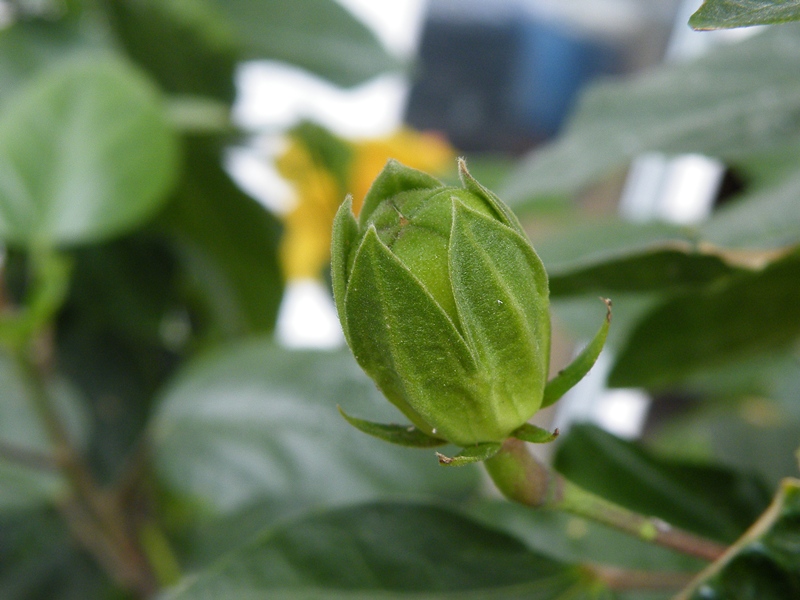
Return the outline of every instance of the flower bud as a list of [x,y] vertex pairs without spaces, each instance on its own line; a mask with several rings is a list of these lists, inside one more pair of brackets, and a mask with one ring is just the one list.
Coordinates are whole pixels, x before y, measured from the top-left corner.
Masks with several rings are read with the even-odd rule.
[[512,212],[495,196],[473,179],[460,161],[462,187],[449,187],[429,176],[390,160],[370,189],[357,220],[348,199],[339,210],[334,225],[332,255],[334,297],[346,337],[358,362],[384,393],[423,433],[462,446],[503,441],[541,407],[549,365],[550,337],[548,286],[545,270]]

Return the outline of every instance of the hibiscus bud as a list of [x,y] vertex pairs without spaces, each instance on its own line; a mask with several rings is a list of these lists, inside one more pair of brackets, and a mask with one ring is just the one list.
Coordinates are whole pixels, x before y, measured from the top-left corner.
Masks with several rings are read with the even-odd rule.
[[334,225],[332,255],[333,288],[338,312],[348,342],[359,364],[392,402],[426,435],[465,447],[488,442],[503,442],[542,406],[550,355],[550,323],[547,274],[514,215],[500,200],[470,176],[462,160],[459,164],[463,186],[450,187],[423,173],[390,160],[372,186],[356,219],[347,200],[339,210]]

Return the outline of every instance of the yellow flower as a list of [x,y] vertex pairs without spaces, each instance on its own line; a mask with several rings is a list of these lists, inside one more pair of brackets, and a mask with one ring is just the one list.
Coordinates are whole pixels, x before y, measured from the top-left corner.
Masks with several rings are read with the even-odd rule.
[[381,171],[389,158],[394,158],[413,168],[436,173],[445,172],[454,163],[455,151],[442,137],[429,133],[422,133],[404,128],[387,137],[347,142],[349,167],[342,173],[335,173],[337,165],[325,164],[324,153],[310,151],[300,136],[293,136],[287,150],[277,161],[278,172],[293,185],[297,195],[297,206],[283,217],[285,228],[280,251],[281,261],[286,279],[318,278],[330,259],[331,229],[336,211],[347,194],[352,194],[354,211],[358,211],[371,183]]

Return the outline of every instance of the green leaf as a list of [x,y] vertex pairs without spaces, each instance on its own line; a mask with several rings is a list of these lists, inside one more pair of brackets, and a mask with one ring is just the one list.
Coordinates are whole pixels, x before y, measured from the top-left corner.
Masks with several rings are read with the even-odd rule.
[[344,302],[348,276],[348,264],[351,253],[355,251],[358,233],[358,224],[352,211],[352,196],[347,196],[335,215],[332,232],[331,269],[332,289],[338,316],[346,337],[349,336],[344,309]]
[[28,20],[17,22],[11,26],[0,29],[0,104],[12,97],[17,90],[40,71],[69,57],[92,50],[111,50],[102,33],[102,27],[92,18],[85,16],[80,22],[75,19],[61,19],[54,22],[46,20]]
[[708,284],[742,270],[719,249],[708,246],[700,247],[685,229],[662,223],[632,223],[619,220],[592,220],[565,227],[537,243],[537,251],[546,266],[550,282],[550,296],[559,297],[588,293],[611,295],[615,292],[675,291],[687,287]]
[[[800,196],[800,168],[794,168],[786,175],[768,184],[760,185],[742,197],[725,204],[712,214],[709,220],[701,226],[699,232],[702,239],[713,244],[735,248],[771,249],[800,244],[800,204],[797,200]],[[792,156],[796,155],[796,147],[787,150]]]
[[65,61],[43,72],[9,99],[0,118],[0,237],[7,242],[31,246],[96,241],[135,227],[153,214],[166,198],[175,178],[177,151],[174,136],[165,123],[156,93],[148,81],[121,61],[105,57]]
[[377,423],[349,416],[340,406],[338,411],[348,423],[360,431],[367,434],[390,443],[415,448],[431,448],[447,444],[447,440],[442,440],[425,434],[414,426]]
[[781,23],[800,20],[800,1],[796,0],[704,0],[703,5],[690,17],[689,24],[695,30],[706,30]]
[[758,600],[779,600],[800,597],[800,553],[796,550],[800,544],[800,479],[785,479],[772,504],[751,529],[718,561],[708,567],[676,600],[723,600],[729,598],[738,598]]
[[573,361],[548,382],[545,388],[542,403],[543,408],[552,405],[581,380],[589,371],[595,363],[605,344],[611,320],[611,301],[603,298],[607,308],[605,320],[593,338]]
[[646,151],[673,153],[696,152],[733,160],[797,139],[800,128],[800,27],[788,25],[770,30],[737,44],[724,46],[696,61],[674,64],[625,82],[596,84],[583,96],[564,134],[554,143],[529,155],[512,175],[500,195],[510,203],[518,203],[539,197],[573,193]]
[[104,4],[110,25],[132,59],[144,68],[157,80],[164,91],[172,94],[205,96],[231,103],[235,96],[234,73],[241,51],[232,43],[224,43],[217,30],[224,25],[204,13],[208,10],[201,1],[153,0],[132,2],[125,0],[105,0]]
[[386,51],[371,31],[337,2],[330,0],[260,0],[256,3],[249,0],[209,0],[209,4],[230,24],[230,29],[247,58],[260,58],[281,60],[311,71],[339,85],[352,86],[390,70],[398,70],[399,64]]
[[186,143],[185,173],[179,184],[176,195],[155,223],[158,231],[168,237],[174,246],[201,332],[211,337],[223,337],[273,330],[283,290],[283,281],[277,256],[280,227],[274,216],[236,186],[222,168],[222,141],[215,138],[187,138]]
[[7,599],[46,600],[76,600],[82,598],[116,598],[114,589],[107,576],[90,557],[77,546],[60,515],[54,511],[29,509],[0,513],[0,597]]
[[512,437],[531,443],[548,443],[553,441],[558,437],[559,433],[558,429],[551,433],[550,431],[536,426],[529,423],[527,423],[512,432]]
[[616,386],[642,386],[659,387],[678,381],[699,370],[719,366],[732,360],[787,345],[800,336],[800,305],[797,301],[800,284],[800,253],[796,251],[770,265],[762,271],[742,273],[716,286],[687,292],[667,301],[651,312],[637,325],[617,359],[609,378],[610,384]]
[[760,479],[714,466],[668,460],[652,453],[634,443],[621,440],[593,426],[580,425],[572,428],[561,443],[554,465],[563,475],[578,485],[607,499],[640,513],[659,517],[671,524],[725,542],[733,541],[755,520],[769,502],[769,494]]
[[227,512],[260,500],[291,501],[297,508],[322,502],[340,503],[409,493],[460,496],[474,489],[477,473],[471,470],[441,470],[429,453],[393,446],[354,430],[337,412],[337,403],[358,414],[368,414],[382,420],[391,420],[396,413],[346,352],[307,352],[282,350],[267,340],[256,340],[223,348],[190,364],[170,386],[155,414],[152,426],[155,462],[162,479],[173,489],[190,494],[216,510]]
[[255,599],[267,596],[282,600],[335,598],[340,600],[375,598],[389,599],[422,598],[433,600],[452,598],[476,598],[544,600],[589,599],[599,586],[577,567],[566,565],[529,550],[514,538],[487,528],[445,509],[425,505],[369,504],[312,515],[269,531],[179,587],[166,597],[172,600],[223,598]]
[[447,466],[462,466],[487,460],[491,458],[497,454],[501,448],[501,443],[490,443],[479,444],[465,448],[459,453],[453,457],[446,456],[437,452],[436,454],[440,465]]
[[421,171],[407,167],[394,159],[389,159],[384,167],[374,181],[364,199],[363,204],[358,216],[359,223],[362,227],[366,225],[376,208],[382,204],[387,199],[406,191],[425,189],[435,190],[444,186],[439,180]]

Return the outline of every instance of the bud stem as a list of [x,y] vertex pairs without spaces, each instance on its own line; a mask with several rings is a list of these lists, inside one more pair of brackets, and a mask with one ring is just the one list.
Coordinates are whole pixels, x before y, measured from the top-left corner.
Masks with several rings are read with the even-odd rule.
[[657,518],[641,515],[608,501],[573,484],[540,463],[528,450],[524,442],[510,437],[503,445],[499,453],[484,463],[489,474],[500,491],[510,500],[533,507],[565,511],[610,526],[640,539],[709,561],[717,560],[727,548],[715,542],[676,528]]

